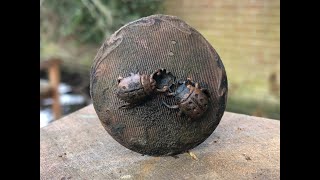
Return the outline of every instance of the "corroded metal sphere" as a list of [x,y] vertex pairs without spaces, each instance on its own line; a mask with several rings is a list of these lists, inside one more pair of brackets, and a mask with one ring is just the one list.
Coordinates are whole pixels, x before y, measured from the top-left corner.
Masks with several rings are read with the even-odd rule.
[[[195,147],[207,139],[213,132],[220,122],[226,107],[228,87],[226,72],[219,56],[215,50],[200,33],[177,17],[164,15],[153,15],[128,23],[122,27],[103,43],[95,58],[91,69],[90,80],[90,92],[95,110],[104,128],[117,142],[131,150],[145,155],[160,156],[179,154]],[[165,89],[165,91],[155,93],[143,88],[148,86],[141,84],[137,84],[138,90],[128,86],[130,93],[125,94],[125,98],[120,98],[124,94],[119,94],[119,84],[122,79],[131,75],[140,74],[149,78],[156,70],[164,68],[171,73],[158,76],[147,80],[152,83],[152,89]],[[193,106],[189,105],[173,106],[178,104],[179,95],[171,96],[167,94],[179,94],[174,92],[179,90],[179,82],[190,79],[198,85],[190,85],[188,97],[183,97],[190,102],[197,103]],[[132,95],[136,95],[142,90],[149,96],[134,97],[142,101],[126,107],[125,105]],[[189,117],[195,113],[188,112],[190,107],[200,108],[205,105],[205,109],[194,109],[203,114]],[[197,100],[198,95],[192,93],[193,91],[206,101]],[[186,115],[181,115],[181,111]]]

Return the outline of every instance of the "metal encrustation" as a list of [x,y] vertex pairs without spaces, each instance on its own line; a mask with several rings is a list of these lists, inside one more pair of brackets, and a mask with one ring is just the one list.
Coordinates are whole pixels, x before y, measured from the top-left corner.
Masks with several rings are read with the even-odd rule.
[[208,108],[210,100],[210,94],[206,88],[201,88],[199,84],[199,83],[192,82],[190,78],[187,78],[187,80],[182,82],[180,80],[178,83],[175,92],[169,93],[166,95],[170,96],[174,96],[177,101],[177,105],[169,105],[165,102],[163,101],[164,105],[168,107],[169,108],[175,109],[179,109],[178,116],[185,115],[190,119],[188,120],[193,120],[201,118],[206,112]]
[[156,82],[156,88],[162,90],[157,92],[166,92],[171,89],[169,88],[172,86],[176,83],[176,78],[171,72],[166,70],[167,69],[161,68],[163,69],[159,69],[154,73],[152,74],[153,78]]
[[[92,66],[90,76],[90,93],[94,108],[103,127],[114,139],[126,148],[144,155],[159,156],[173,155],[185,152],[197,146],[206,140],[214,131],[219,124],[226,108],[228,89],[227,75],[219,55],[206,39],[196,30],[177,17],[164,15],[152,15],[129,23],[123,26],[104,42],[98,51]],[[175,77],[180,78],[185,81],[176,82]],[[187,111],[189,107],[195,108],[196,111]],[[190,101],[193,105],[183,105]],[[195,81],[189,83],[188,77]],[[178,117],[179,111],[184,115]],[[163,103],[164,101],[170,108],[166,107]],[[124,77],[118,79],[119,75]],[[187,98],[183,95],[189,94]],[[202,103],[199,97],[203,98]],[[183,103],[179,100],[184,99]],[[205,107],[208,99],[207,108]]]
[[[126,108],[130,108],[140,104],[144,102],[148,97],[149,96],[156,92],[160,93],[168,91],[169,87],[173,82],[174,78],[171,79],[166,77],[174,77],[169,73],[171,72],[166,72],[166,69],[158,69],[153,73],[149,76],[145,74],[141,74],[139,73],[135,74],[130,72],[130,76],[124,78],[120,76],[117,80],[118,86],[116,93],[117,97],[126,102],[127,102],[127,104],[120,106]],[[159,81],[160,78],[162,80],[157,83],[157,79]]]

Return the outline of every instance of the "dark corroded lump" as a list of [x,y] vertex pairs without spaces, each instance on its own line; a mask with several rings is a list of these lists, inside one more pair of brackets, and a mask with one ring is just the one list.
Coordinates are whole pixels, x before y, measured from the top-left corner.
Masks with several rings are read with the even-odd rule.
[[189,117],[189,119],[197,119],[204,115],[208,108],[208,106],[210,98],[208,90],[200,87],[199,83],[195,83],[193,82],[188,78],[186,81],[182,82],[178,82],[178,86],[175,92],[169,93],[167,94],[170,96],[174,96],[177,101],[178,99],[178,101],[177,105],[171,105],[171,106],[164,102],[163,102],[168,108],[177,109],[179,108],[179,111],[178,116],[185,115]]
[[165,69],[161,68],[163,69],[159,69],[154,73],[153,74],[153,79],[155,79],[156,83],[156,87],[158,90],[158,92],[167,92],[165,91],[170,90],[170,86],[171,88],[176,82],[176,77],[170,72]]
[[[177,17],[165,15],[153,15],[130,22],[120,28],[102,44],[95,57],[90,73],[90,93],[94,108],[101,123],[110,136],[126,148],[144,155],[159,156],[168,156],[183,153],[203,143],[214,131],[218,126],[225,111],[228,92],[228,83],[225,69],[221,58],[212,46],[195,28],[191,27],[185,22]],[[210,94],[210,99],[207,110],[201,110],[202,117],[189,120],[189,115],[178,116],[177,113],[181,108],[181,112],[188,112],[181,103],[178,109],[170,109],[162,104],[163,100],[170,105],[179,105],[179,95],[171,96],[166,96],[167,93],[177,92],[179,86],[180,90],[188,86],[177,83],[174,79],[174,75],[184,81],[189,77],[200,84],[202,88],[207,88]],[[150,83],[153,78],[156,82],[155,88],[150,92],[141,82],[141,77]],[[190,99],[197,96],[190,95],[189,99],[196,108],[200,107],[194,102],[202,102]],[[170,88],[167,92],[157,93],[157,89],[166,89],[166,86]],[[165,68],[173,73],[171,74],[160,69],[157,73],[158,68]],[[118,108],[125,104],[132,104],[132,107]],[[119,79],[119,84],[116,80],[120,76],[124,77]],[[151,80],[149,75],[155,73]],[[133,77],[128,75],[133,72]],[[127,89],[122,89],[123,84]],[[190,88],[185,90],[190,93]],[[200,93],[198,95],[208,96]],[[138,90],[134,90],[136,86]]]
[[137,74],[131,73],[130,72],[130,76],[123,78],[124,77],[119,77],[117,81],[118,81],[118,86],[116,94],[118,98],[128,103],[129,104],[122,106],[124,107],[139,103],[152,93],[155,88],[156,84],[156,81],[147,75],[143,74],[142,75],[138,73]]
[[135,74],[130,72],[130,76],[124,78],[120,76],[117,80],[118,84],[117,92],[116,93],[117,97],[124,101],[129,103],[121,107],[130,107],[136,104],[140,104],[141,103],[149,96],[153,93],[156,92],[165,92],[169,89],[167,85],[162,85],[161,89],[157,85],[157,81],[154,79],[158,79],[162,77],[166,77],[167,73],[165,69],[158,69],[153,73],[149,76],[145,74],[141,74],[139,73]]

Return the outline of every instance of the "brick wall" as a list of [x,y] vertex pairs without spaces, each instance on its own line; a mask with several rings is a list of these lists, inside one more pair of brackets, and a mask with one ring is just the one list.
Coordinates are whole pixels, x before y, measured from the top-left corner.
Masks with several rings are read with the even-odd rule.
[[[189,24],[199,30],[218,52],[226,68],[230,86],[229,97],[230,102],[227,108],[232,111],[261,116],[265,116],[279,119],[280,113],[279,105],[280,103],[279,97],[280,45],[280,0],[180,0],[165,0],[166,14],[178,16],[183,19]],[[239,108],[240,103],[248,103],[249,111]]]

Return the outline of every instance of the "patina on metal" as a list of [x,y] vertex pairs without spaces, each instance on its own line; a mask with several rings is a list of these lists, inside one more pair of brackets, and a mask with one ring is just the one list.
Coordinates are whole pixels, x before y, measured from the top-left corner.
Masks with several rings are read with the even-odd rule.
[[158,69],[154,75],[153,74],[153,79],[155,79],[156,83],[156,88],[160,90],[157,91],[161,93],[169,91],[172,86],[176,83],[176,78],[171,72],[166,70],[167,69],[161,68],[163,69]]
[[199,83],[192,82],[190,78],[187,78],[187,80],[183,82],[179,82],[178,81],[177,86],[175,91],[166,95],[170,96],[174,96],[177,101],[177,105],[169,105],[163,101],[164,105],[172,109],[179,109],[178,115],[180,116],[185,115],[191,120],[193,120],[200,119],[206,112],[208,108],[210,101],[210,94],[208,90],[208,89],[200,87]]
[[[153,15],[129,23],[122,27],[103,43],[96,56],[91,70],[90,85],[90,92],[95,110],[104,128],[114,139],[124,146],[136,152],[147,155],[159,156],[179,154],[197,146],[208,138],[217,127],[225,110],[228,90],[226,71],[218,54],[200,33],[180,19],[176,17],[164,15]],[[171,91],[176,92],[174,77],[184,79],[189,78],[206,88],[208,94],[204,93],[203,97],[211,97],[204,114],[191,121],[189,116],[179,116],[178,112],[182,109],[172,109],[165,106],[163,102],[172,105],[178,105],[175,96],[171,97],[166,95],[168,93],[152,93],[141,100],[142,103],[131,108],[120,108],[125,102],[117,96],[119,75],[124,76],[134,73],[133,77],[138,71],[141,81],[141,75],[151,75],[161,68],[167,68],[172,73],[163,73],[152,78],[156,81],[155,88],[160,89],[173,86]],[[193,89],[202,92],[200,87],[196,88],[195,83]],[[130,101],[129,96],[123,100]],[[144,89],[143,93],[149,92]]]
[[118,86],[117,92],[116,93],[117,97],[124,101],[128,103],[129,104],[122,105],[121,107],[127,108],[131,108],[144,102],[152,93],[157,92],[164,92],[168,91],[169,87],[167,85],[163,85],[159,87],[159,81],[158,86],[156,81],[157,77],[160,77],[167,76],[166,70],[164,69],[159,69],[153,73],[149,76],[145,74],[140,75],[142,74],[139,73],[135,74],[130,72],[130,76],[124,78],[120,76],[117,80]]
[[128,104],[123,105],[120,107],[133,107],[134,105],[142,103],[144,99],[152,93],[155,88],[156,82],[154,79],[148,77],[148,76],[144,74],[140,75],[138,72],[137,74],[131,73],[130,76],[126,77],[127,78],[119,77],[117,80],[118,84],[118,88],[116,94],[120,99],[128,103]]

